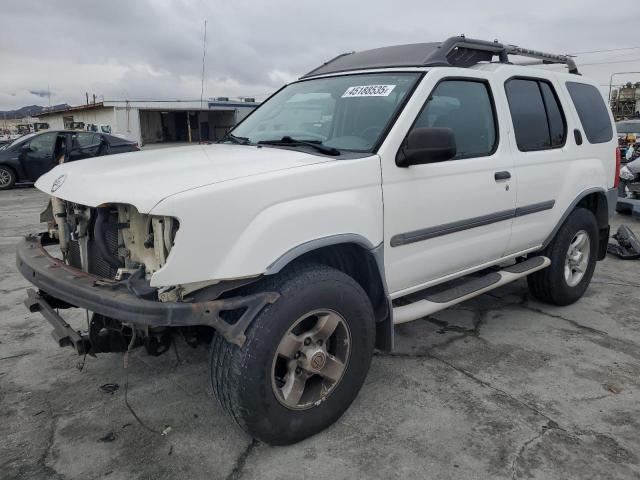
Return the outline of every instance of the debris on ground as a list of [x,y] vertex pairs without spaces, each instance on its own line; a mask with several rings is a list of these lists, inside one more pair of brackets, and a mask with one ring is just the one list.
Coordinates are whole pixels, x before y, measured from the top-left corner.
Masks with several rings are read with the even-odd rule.
[[99,439],[100,442],[104,442],[106,443],[113,442],[116,438],[115,434],[111,431],[104,436],[100,438]]
[[101,385],[99,388],[105,393],[112,394],[118,390],[119,388],[119,384],[115,383],[108,383]]
[[628,226],[624,224],[621,224],[617,231],[613,236],[611,237],[617,241],[617,245],[614,243],[609,243],[607,247],[607,252],[619,258],[627,260],[640,259],[640,242]]
[[615,394],[619,394],[621,392],[621,388],[615,385],[611,384],[609,384],[605,385],[605,387],[608,391]]

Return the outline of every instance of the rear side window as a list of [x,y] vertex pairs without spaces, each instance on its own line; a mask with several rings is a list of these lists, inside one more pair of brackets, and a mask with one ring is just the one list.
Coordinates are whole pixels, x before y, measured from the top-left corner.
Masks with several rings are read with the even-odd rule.
[[75,134],[73,140],[77,147],[81,148],[85,148],[97,145],[101,143],[101,136],[94,133],[88,132],[79,132]]
[[519,151],[534,151],[562,147],[566,138],[566,121],[557,97],[551,85],[545,81],[536,79],[513,79],[504,83],[514,128],[517,143]]
[[443,127],[450,128],[455,136],[457,152],[454,159],[477,157],[491,155],[497,146],[497,129],[492,99],[488,86],[484,81],[471,80],[445,80],[440,82],[432,92],[412,128],[431,127]]
[[596,87],[586,84],[574,82],[567,82],[566,85],[573,102],[575,106],[587,138],[590,143],[604,143],[610,141],[613,137],[613,131],[608,111],[601,94]]

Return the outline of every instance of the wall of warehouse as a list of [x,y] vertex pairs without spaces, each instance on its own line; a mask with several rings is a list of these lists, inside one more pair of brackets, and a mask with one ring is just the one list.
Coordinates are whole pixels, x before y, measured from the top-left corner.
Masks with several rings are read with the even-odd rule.
[[94,108],[90,109],[64,112],[57,114],[40,117],[40,121],[49,123],[51,129],[65,129],[65,119],[68,118],[75,122],[83,122],[86,124],[109,125],[113,128],[115,120],[114,109],[113,107],[105,107],[101,108]]
[[138,108],[130,107],[111,107],[115,113],[115,118],[111,124],[112,128],[112,133],[117,134],[137,143],[141,145],[140,112]]

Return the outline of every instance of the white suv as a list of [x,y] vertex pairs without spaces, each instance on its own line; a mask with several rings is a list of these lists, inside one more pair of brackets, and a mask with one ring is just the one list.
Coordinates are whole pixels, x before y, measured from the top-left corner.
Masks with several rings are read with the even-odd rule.
[[[612,118],[596,85],[578,74],[571,58],[455,36],[444,42],[389,47],[339,56],[275,93],[218,144],[131,153],[61,165],[39,179],[36,187],[53,195],[43,219],[49,221],[49,232],[23,240],[16,260],[21,273],[40,290],[30,290],[26,304],[53,324],[58,344],[73,346],[78,353],[121,352],[143,344],[154,355],[166,350],[176,329],[191,340],[212,331],[211,385],[223,408],[251,435],[270,444],[288,444],[312,435],[336,421],[356,396],[366,376],[374,349],[393,349],[393,325],[423,317],[527,275],[530,291],[539,300],[562,306],[577,301],[587,289],[597,261],[605,257],[610,215],[615,206],[619,159]],[[78,307],[94,312],[87,332],[74,331],[54,309]],[[569,74],[509,63],[509,54],[533,57],[544,63],[565,63]],[[60,259],[49,255],[42,245],[60,243]]]

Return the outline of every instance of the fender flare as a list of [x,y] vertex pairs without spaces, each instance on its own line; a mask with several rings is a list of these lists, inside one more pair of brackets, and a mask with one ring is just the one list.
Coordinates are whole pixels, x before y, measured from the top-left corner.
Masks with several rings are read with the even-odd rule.
[[[551,242],[567,218],[576,207],[578,203],[588,196],[594,193],[601,193],[607,203],[607,225],[608,223],[608,219],[611,215],[612,208],[609,204],[608,192],[604,188],[598,187],[594,187],[583,191],[574,199],[565,211],[551,232],[546,238],[542,245],[542,248],[546,248]],[[600,220],[598,218],[599,228],[604,228],[601,224]],[[617,197],[617,189],[614,189],[616,192]]]
[[387,315],[376,322],[376,348],[385,351],[392,351],[394,342],[393,308],[387,285],[384,264],[384,244],[374,245],[362,235],[349,233],[350,234],[337,234],[312,240],[299,245],[286,252],[273,262],[265,271],[264,275],[272,275],[277,273],[297,258],[305,254],[324,247],[345,244],[354,244],[362,247],[373,256],[378,272],[386,302],[387,310]]
[[299,245],[289,250],[282,255],[268,266],[264,274],[269,275],[275,274],[279,272],[292,261],[301,256],[309,252],[320,248],[338,244],[353,243],[361,246],[370,251],[376,247],[362,235],[350,233],[345,233],[314,239]]

